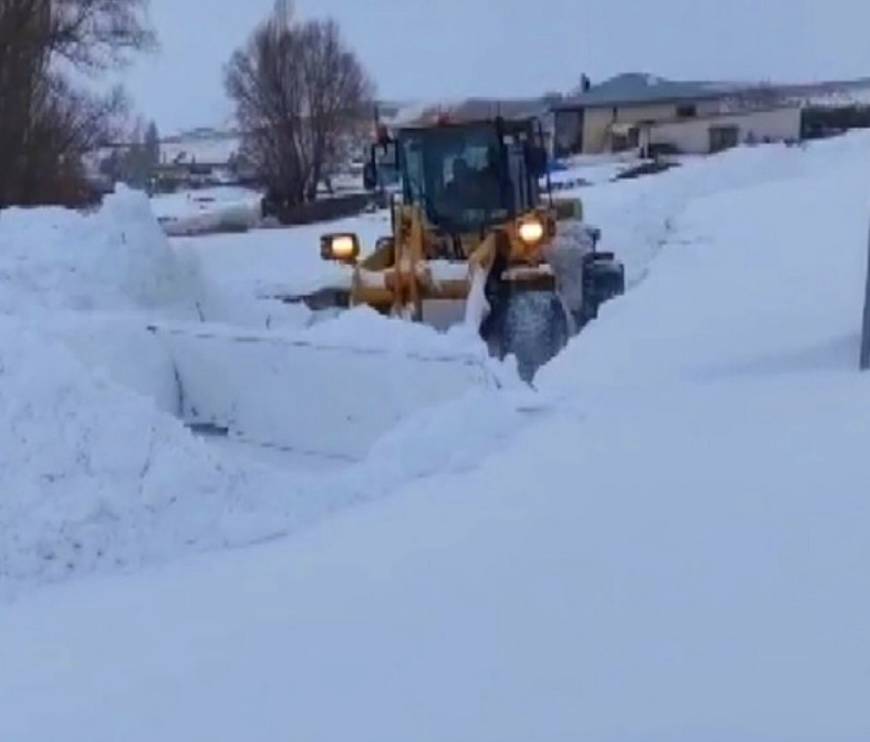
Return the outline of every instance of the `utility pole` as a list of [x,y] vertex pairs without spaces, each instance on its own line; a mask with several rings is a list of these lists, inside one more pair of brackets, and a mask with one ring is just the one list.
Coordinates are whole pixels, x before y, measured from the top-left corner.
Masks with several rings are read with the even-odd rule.
[[868,236],[868,255],[867,278],[865,293],[865,301],[863,319],[862,342],[861,350],[860,367],[862,371],[870,371],[870,236]]

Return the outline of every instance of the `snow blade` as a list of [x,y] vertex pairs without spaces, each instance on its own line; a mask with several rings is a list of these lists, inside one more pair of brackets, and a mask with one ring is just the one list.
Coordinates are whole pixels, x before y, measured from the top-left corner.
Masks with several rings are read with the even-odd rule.
[[290,337],[254,333],[244,336],[216,327],[149,327],[166,343],[178,375],[181,415],[189,425],[228,431],[229,435],[252,443],[317,456],[353,460],[362,459],[377,439],[415,411],[459,397],[471,388],[497,386],[483,359],[472,354],[442,355],[407,354],[390,349],[363,349],[300,341]]

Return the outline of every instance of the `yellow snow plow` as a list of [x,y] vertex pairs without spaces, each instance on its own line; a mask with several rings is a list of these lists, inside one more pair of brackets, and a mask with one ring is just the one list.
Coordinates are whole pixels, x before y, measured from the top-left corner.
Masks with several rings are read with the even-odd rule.
[[356,234],[326,234],[321,240],[321,257],[347,265],[345,282],[303,297],[291,297],[317,309],[366,305],[387,314],[442,327],[460,319],[479,330],[494,356],[516,356],[522,378],[530,381],[537,369],[560,351],[569,337],[597,315],[600,304],[624,291],[624,268],[613,255],[596,250],[600,232],[585,225],[580,201],[554,201],[549,183],[547,157],[540,124],[535,120],[509,121],[499,119],[456,124],[449,123],[401,129],[394,139],[383,136],[373,148],[365,172],[366,186],[373,190],[383,184],[382,172],[397,173],[402,195],[391,202],[391,234],[380,239],[372,252],[362,259],[360,242]]

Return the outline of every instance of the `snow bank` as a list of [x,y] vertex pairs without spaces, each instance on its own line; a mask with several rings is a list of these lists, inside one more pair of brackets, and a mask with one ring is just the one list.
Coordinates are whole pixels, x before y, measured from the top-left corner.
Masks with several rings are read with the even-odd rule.
[[[677,187],[671,178],[671,196],[649,192],[646,206],[659,213],[667,199],[687,198],[686,207],[671,217],[658,249],[661,253],[647,279],[624,297],[603,307],[601,316],[537,377],[540,386],[566,385],[574,395],[593,385],[619,388],[638,380],[637,367],[641,363],[650,381],[695,379],[716,368],[746,364],[800,355],[802,341],[808,354],[812,342],[835,349],[860,329],[865,264],[870,181],[866,174],[870,134],[863,132],[815,144],[805,150],[777,146],[740,150],[730,156],[699,163]],[[651,315],[640,322],[637,306],[650,307]],[[686,191],[691,183],[698,189],[694,198]],[[717,181],[714,164],[722,165]]]
[[195,329],[160,332],[175,362],[178,376],[183,419],[191,423],[222,428],[245,441],[296,452],[347,460],[363,460],[376,439],[419,410],[452,400],[475,388],[495,388],[496,381],[488,370],[488,360],[479,354],[443,353],[437,356],[386,350],[358,350],[343,343],[331,345],[274,337],[251,337],[242,343],[219,335],[197,335]]
[[[625,263],[628,283],[633,286],[646,277],[650,266],[662,247],[675,233],[674,220],[695,200],[764,183],[770,183],[817,173],[825,168],[847,163],[853,157],[866,158],[867,134],[862,132],[845,137],[798,147],[776,144],[737,148],[714,156],[684,158],[681,166],[655,176],[605,184],[576,191],[574,195],[583,198],[587,220],[603,229],[602,249],[614,251]],[[739,221],[742,215],[735,213],[730,216]]]
[[190,307],[200,285],[194,263],[173,252],[154,218],[144,194],[122,188],[106,198],[102,208],[91,215],[63,209],[11,209],[0,212],[0,313],[30,312],[39,307],[55,310],[105,310],[152,309],[177,305]]
[[[472,363],[457,370],[457,377],[441,374],[427,380],[427,366],[440,361],[418,359],[421,369],[409,369],[391,358],[370,357],[372,381],[392,385],[381,398],[357,395],[351,386],[320,390],[329,369],[295,375],[281,354],[263,358],[267,345],[227,349],[216,361],[198,369],[200,387],[186,401],[178,396],[179,386],[164,390],[166,408],[204,402],[210,389],[238,423],[273,435],[272,445],[283,442],[274,431],[292,431],[292,443],[299,451],[345,442],[345,453],[368,448],[377,435],[409,415],[410,421],[380,446],[380,455],[390,459],[381,470],[368,462],[319,474],[278,472],[232,457],[222,456],[149,399],[166,369],[151,368],[124,316],[98,316],[85,323],[72,318],[52,328],[64,342],[19,320],[0,316],[0,473],[0,599],[37,585],[87,574],[125,570],[174,559],[186,553],[244,545],[291,533],[355,502],[375,499],[425,471],[450,470],[457,455],[466,465],[475,459],[473,452],[489,450],[489,433],[515,411],[495,392],[483,396],[491,409],[503,411],[473,433],[467,430],[462,448],[450,459],[434,444],[439,428],[460,426],[466,407],[460,403],[436,412],[437,401],[461,394],[450,384],[489,386],[491,377]],[[112,379],[96,362],[119,349],[127,341],[132,360],[110,362]],[[302,384],[308,396],[294,392],[285,399],[299,402],[295,409],[282,400],[281,388]],[[354,419],[331,419],[330,404],[354,411]],[[122,386],[114,381],[120,367],[134,375]],[[412,458],[418,431],[430,442]],[[234,397],[228,374],[248,394]],[[270,384],[265,382],[264,371],[277,374]],[[184,373],[189,362],[169,371]],[[116,337],[118,343],[105,345],[106,337]],[[131,390],[141,385],[148,396]],[[196,347],[208,350],[208,340]]]
[[86,368],[66,348],[30,331],[19,322],[0,318],[0,457],[0,582],[56,580],[74,574],[136,565],[188,549],[233,543],[233,510],[244,507],[258,483],[216,460],[202,442],[192,437],[178,422],[157,410],[147,399],[129,392]]
[[308,505],[303,490],[257,467],[223,464],[175,418],[182,410],[176,365],[163,343],[147,329],[150,323],[193,319],[207,312],[212,319],[232,318],[259,327],[300,315],[299,309],[261,305],[254,296],[230,296],[219,286],[206,286],[193,256],[176,254],[152,215],[147,198],[135,192],[119,189],[97,212],[86,214],[60,209],[14,209],[0,212],[0,421],[0,588],[152,562],[189,550],[251,542],[328,509],[333,500]]

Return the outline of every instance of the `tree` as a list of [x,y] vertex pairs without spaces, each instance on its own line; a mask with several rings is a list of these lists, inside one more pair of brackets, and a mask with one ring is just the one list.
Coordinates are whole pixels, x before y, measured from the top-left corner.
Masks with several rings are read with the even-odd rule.
[[122,159],[120,180],[131,187],[143,190],[148,187],[153,170],[150,160],[150,156],[144,134],[145,128],[145,122],[140,118],[136,123],[132,131],[127,137],[128,145]]
[[160,164],[161,158],[160,138],[157,126],[155,122],[151,120],[145,132],[144,141],[145,156],[147,163],[150,177]]
[[287,207],[315,198],[318,184],[329,172],[343,148],[343,141],[355,131],[370,109],[373,87],[359,60],[342,39],[338,25],[333,20],[300,22],[296,20],[288,3],[279,1],[271,16],[256,29],[245,46],[234,53],[226,70],[226,89],[235,106],[238,122],[243,132],[242,153],[257,171],[272,196]]
[[93,76],[110,65],[124,62],[129,51],[149,47],[154,37],[143,21],[147,0],[0,0],[0,112],[0,208],[12,204],[75,203],[85,196],[83,155],[108,137],[125,107],[124,97],[116,90],[105,96],[97,96],[72,86],[64,72],[71,69]]

